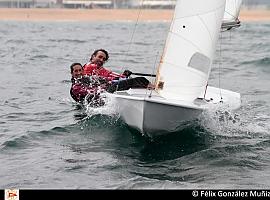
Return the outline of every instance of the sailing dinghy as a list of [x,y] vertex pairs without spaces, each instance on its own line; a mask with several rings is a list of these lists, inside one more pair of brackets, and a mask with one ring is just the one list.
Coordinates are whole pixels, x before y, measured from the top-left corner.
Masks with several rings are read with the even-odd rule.
[[156,76],[155,90],[141,89],[130,89],[126,91],[118,91],[113,94],[119,108],[119,112],[122,119],[130,126],[138,130],[143,134],[152,137],[165,134],[183,129],[187,123],[196,119],[201,115],[203,111],[208,110],[217,105],[233,110],[239,108],[241,103],[240,94],[232,91],[208,86],[208,80],[220,31],[224,16],[225,4],[225,0],[205,0],[201,1],[195,0],[178,0],[176,3],[175,11],[164,49],[163,55],[160,62]]
[[242,2],[242,0],[226,0],[225,12],[224,13],[222,24],[222,30],[230,30],[231,28],[235,28],[240,27],[240,20],[238,18]]

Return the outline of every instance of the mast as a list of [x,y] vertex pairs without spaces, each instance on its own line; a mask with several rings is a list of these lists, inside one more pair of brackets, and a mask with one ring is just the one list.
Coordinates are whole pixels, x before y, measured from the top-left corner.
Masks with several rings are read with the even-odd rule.
[[174,15],[166,42],[163,54],[158,71],[156,85],[156,89],[163,98],[192,101],[204,94],[205,89],[209,76],[216,47],[216,45],[225,9],[225,0],[205,0],[201,1],[195,0],[177,0]]

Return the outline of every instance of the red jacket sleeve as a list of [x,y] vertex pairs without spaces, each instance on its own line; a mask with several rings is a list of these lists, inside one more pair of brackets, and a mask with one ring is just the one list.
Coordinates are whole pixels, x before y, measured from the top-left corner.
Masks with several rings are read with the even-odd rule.
[[94,70],[95,70],[96,66],[90,63],[88,63],[84,65],[83,70],[83,74],[86,75],[92,75]]
[[114,80],[118,78],[124,78],[127,76],[113,72],[110,70],[103,67],[99,68],[96,68],[98,67],[94,64],[88,63],[84,65],[84,75],[91,75],[89,76],[95,75],[99,76],[106,79],[106,80],[110,81]]

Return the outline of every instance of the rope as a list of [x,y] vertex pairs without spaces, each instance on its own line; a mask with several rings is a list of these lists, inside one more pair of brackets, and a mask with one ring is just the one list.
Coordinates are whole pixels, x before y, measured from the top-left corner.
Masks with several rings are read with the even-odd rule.
[[[124,60],[125,62],[126,60],[128,55],[132,44],[133,44],[133,39],[138,25],[139,19],[141,15],[142,9],[142,7],[144,0],[142,0],[142,2],[138,9],[139,10],[138,13],[135,25],[134,24],[134,28],[130,39],[128,48],[124,54],[125,55]],[[123,71],[123,67],[122,66],[121,71]]]
[[220,52],[219,58],[220,56],[219,63],[219,82],[218,86],[219,84],[220,96],[221,100],[219,101],[222,101],[223,100],[221,90],[221,72],[222,58],[222,53],[221,55],[222,49],[222,34],[221,32],[220,39],[220,45],[219,54]]
[[[127,59],[127,57],[129,53],[131,46],[132,45],[134,36],[138,25],[139,19],[141,15],[142,9],[142,7],[144,0],[142,0],[142,2],[138,9],[139,10],[136,21],[131,37],[131,39],[130,39],[128,48],[125,52],[124,55],[125,56],[123,60],[126,61]],[[119,80],[116,87],[116,91],[118,90],[119,82],[120,82]],[[124,68],[122,65],[121,71],[123,72]]]

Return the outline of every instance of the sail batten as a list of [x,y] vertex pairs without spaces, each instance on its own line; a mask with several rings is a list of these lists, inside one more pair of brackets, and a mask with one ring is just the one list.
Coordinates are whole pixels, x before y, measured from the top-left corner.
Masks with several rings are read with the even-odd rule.
[[[210,72],[220,28],[224,14],[225,4],[225,0],[206,0],[202,1],[192,0],[178,0],[176,6],[174,15],[166,43],[162,59],[158,70],[157,85],[162,82],[162,87],[156,89],[162,97],[170,99],[189,100],[193,100],[200,96],[205,90]],[[192,9],[184,9],[188,7],[192,7]]]

